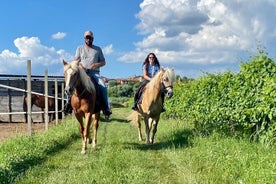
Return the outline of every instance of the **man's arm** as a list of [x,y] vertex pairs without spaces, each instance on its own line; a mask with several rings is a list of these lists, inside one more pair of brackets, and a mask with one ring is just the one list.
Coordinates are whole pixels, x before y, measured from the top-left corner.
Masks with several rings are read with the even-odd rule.
[[90,65],[90,69],[97,69],[101,67],[106,65],[106,62],[104,61],[99,61],[101,62],[93,63]]

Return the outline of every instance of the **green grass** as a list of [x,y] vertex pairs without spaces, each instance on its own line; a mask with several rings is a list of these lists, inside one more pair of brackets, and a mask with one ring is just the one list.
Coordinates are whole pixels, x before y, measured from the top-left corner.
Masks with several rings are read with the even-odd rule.
[[[148,146],[142,142],[138,142],[138,135],[136,127],[125,120],[130,111],[124,108],[114,108],[110,123],[101,122],[99,127],[98,144],[96,149],[89,148],[87,154],[81,155],[81,141],[75,118],[67,118],[62,124],[52,128],[46,133],[28,137],[12,139],[0,145],[0,157],[1,165],[0,169],[6,168],[14,179],[7,179],[1,183],[35,183],[56,184],[83,183],[112,184],[127,183],[136,184],[145,183],[149,184],[164,183],[180,184],[185,183],[191,184],[198,183],[254,183],[276,183],[276,152],[275,148],[267,148],[259,144],[251,143],[246,140],[239,140],[215,134],[209,137],[195,137],[192,131],[193,126],[188,123],[175,120],[167,120],[161,119],[156,136],[156,144]],[[14,156],[8,156],[16,154],[20,159]]]

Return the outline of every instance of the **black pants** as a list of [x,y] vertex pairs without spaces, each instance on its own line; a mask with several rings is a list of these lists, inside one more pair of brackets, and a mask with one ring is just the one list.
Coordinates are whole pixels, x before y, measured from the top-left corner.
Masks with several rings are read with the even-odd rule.
[[143,89],[149,81],[148,80],[144,80],[144,82],[143,80],[138,88],[137,92],[135,94],[134,99],[134,103],[137,104],[143,92]]

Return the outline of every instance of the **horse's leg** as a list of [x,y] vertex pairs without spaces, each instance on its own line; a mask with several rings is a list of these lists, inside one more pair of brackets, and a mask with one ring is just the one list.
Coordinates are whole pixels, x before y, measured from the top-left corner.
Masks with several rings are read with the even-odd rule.
[[154,142],[154,138],[157,131],[158,124],[159,120],[159,116],[155,121],[154,119],[152,124],[153,128],[152,135],[150,141],[152,145]]
[[85,154],[85,148],[86,144],[84,144],[84,138],[85,140],[84,136],[84,132],[83,121],[83,117],[81,115],[77,114],[75,114],[75,116],[79,123],[79,129],[82,139],[82,143],[83,145],[81,153],[83,153],[84,152]]
[[96,147],[97,139],[97,130],[99,126],[100,112],[98,112],[92,116],[94,117],[93,124],[93,132],[94,130],[93,135],[92,148],[95,148]]
[[[53,113],[49,113],[49,119],[50,121],[54,121],[55,119],[55,112]],[[50,110],[53,111],[55,110]]]
[[[28,118],[28,114],[27,101],[26,103],[25,101],[26,105],[24,108],[25,114],[24,113],[25,117],[25,121],[27,124]],[[33,123],[32,116],[31,118],[31,123]],[[31,104],[31,110],[32,112],[32,108],[33,104]]]
[[137,113],[137,121],[138,131],[139,141],[142,141],[142,137],[141,126],[141,119],[139,115]]
[[87,145],[88,141],[89,143],[90,135],[90,127],[92,118],[92,114],[90,113],[85,113],[85,126],[83,132],[83,143],[82,152],[80,153],[84,154],[86,153]]
[[152,143],[152,139],[150,135],[151,135],[152,125],[153,127],[154,119],[153,118],[149,118],[148,123],[149,131],[148,135],[149,133],[149,139],[150,137],[149,142],[150,143]]
[[[33,123],[32,114],[31,116],[31,123]],[[31,110],[32,112],[33,103],[31,105]]]
[[25,123],[27,123],[27,106],[26,97],[24,97],[23,104],[23,111],[25,112],[24,115],[25,119]]
[[41,108],[41,111],[44,112],[43,114],[42,112],[42,122],[45,123],[45,120],[44,115],[45,115],[44,108]]
[[150,145],[149,136],[150,132],[149,131],[149,118],[148,117],[144,117],[145,127],[146,141],[147,146],[149,143]]

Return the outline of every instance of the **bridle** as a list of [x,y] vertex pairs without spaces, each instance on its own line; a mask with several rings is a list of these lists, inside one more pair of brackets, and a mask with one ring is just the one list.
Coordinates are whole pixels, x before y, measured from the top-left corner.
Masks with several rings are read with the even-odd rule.
[[[81,71],[77,71],[77,72],[71,68],[72,71],[70,75],[70,82],[72,78],[74,79],[70,86],[69,87],[69,91],[67,90],[64,92],[69,93],[70,97],[72,93],[72,92],[77,96],[81,97],[83,96],[85,92],[89,92],[89,90],[85,88],[84,88],[80,94],[76,93],[75,86],[76,86],[80,83],[79,82],[78,78],[80,78],[80,74],[78,73]],[[71,75],[72,74],[74,75]]]
[[[72,92],[74,91],[74,87],[76,86],[78,82],[77,78],[79,74],[71,68],[69,68],[65,71],[66,75],[65,82],[66,84],[65,91],[67,95],[71,96]],[[71,82],[73,78],[73,82],[71,84]],[[70,82],[68,81],[70,78]],[[69,76],[71,77],[68,77]]]
[[172,83],[171,81],[169,86],[168,84],[166,87],[165,82],[164,80],[166,79],[162,78],[162,92],[168,96],[169,98],[172,97],[173,93],[173,88]]

